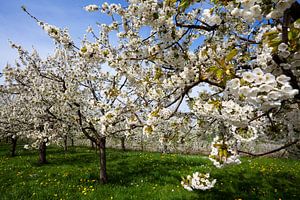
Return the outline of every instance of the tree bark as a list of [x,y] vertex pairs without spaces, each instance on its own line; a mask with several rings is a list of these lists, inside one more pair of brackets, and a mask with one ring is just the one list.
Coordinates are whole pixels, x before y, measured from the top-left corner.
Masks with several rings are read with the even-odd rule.
[[168,152],[168,146],[165,144],[163,144],[163,148],[162,152],[163,154],[167,154]]
[[238,150],[238,153],[241,153],[255,157],[263,156],[266,155],[274,153],[279,151],[283,149],[285,149],[293,145],[297,144],[300,140],[300,139],[297,139],[293,141],[280,147],[270,151],[262,153],[255,153],[247,152],[240,150]]
[[106,184],[108,181],[106,167],[106,139],[107,138],[103,137],[98,141],[97,147],[98,146],[99,151],[100,165],[100,183],[102,184]]
[[41,142],[39,146],[39,163],[41,164],[45,164],[47,163],[46,156],[46,142]]
[[126,151],[125,144],[125,137],[121,137],[121,147],[123,151]]
[[64,137],[64,151],[67,152],[68,148],[68,147],[67,144],[68,146],[67,142],[68,138],[66,134]]
[[95,149],[95,144],[91,139],[90,141],[92,149]]
[[141,134],[141,144],[140,142],[141,146],[141,150],[143,153],[144,149],[144,141],[143,134]]
[[13,158],[16,154],[17,139],[18,138],[15,138],[11,137],[12,147],[11,151],[11,155]]

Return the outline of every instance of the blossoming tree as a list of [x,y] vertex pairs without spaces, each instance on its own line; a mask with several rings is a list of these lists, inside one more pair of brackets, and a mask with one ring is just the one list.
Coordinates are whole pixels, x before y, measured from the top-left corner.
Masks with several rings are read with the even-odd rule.
[[1,86],[0,107],[0,119],[1,117],[0,126],[0,139],[4,138],[8,139],[8,137],[11,141],[12,146],[11,149],[11,156],[15,156],[16,154],[16,148],[18,139],[21,131],[25,128],[21,126],[27,125],[24,123],[23,118],[19,118],[18,119],[19,115],[16,115],[16,110],[18,107],[16,106],[18,101],[15,97],[14,95],[10,94],[4,93],[3,89]]
[[[153,133],[157,127],[156,119],[170,120],[181,104],[185,100],[189,102],[191,112],[200,117],[205,117],[213,123],[219,130],[212,146],[212,153],[210,157],[216,166],[220,167],[227,163],[240,162],[238,158],[238,143],[250,141],[276,130],[276,135],[288,129],[289,143],[271,153],[299,142],[299,118],[279,120],[278,116],[289,113],[293,116],[299,116],[299,84],[300,38],[299,15],[297,11],[300,6],[298,2],[293,0],[265,1],[244,0],[234,1],[210,1],[168,0],[164,1],[154,0],[141,1],[135,0],[129,0],[126,8],[119,5],[105,3],[101,6],[94,5],[86,6],[86,10],[91,12],[100,11],[112,17],[113,21],[110,25],[102,24],[100,41],[105,41],[109,43],[108,35],[117,32],[118,44],[112,51],[118,53],[112,60],[108,59],[109,65],[115,69],[124,72],[131,82],[138,86],[135,90],[145,93],[153,108],[144,127],[144,133]],[[208,94],[201,89],[194,89],[200,86],[208,88]],[[190,94],[191,91],[198,92],[198,96],[193,98]]]

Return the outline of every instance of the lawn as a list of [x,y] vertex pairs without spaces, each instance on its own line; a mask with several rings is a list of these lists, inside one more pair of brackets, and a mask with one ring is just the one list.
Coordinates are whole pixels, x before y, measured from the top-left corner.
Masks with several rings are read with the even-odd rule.
[[[206,157],[194,155],[166,154],[129,151],[125,152],[109,149],[107,153],[107,164],[109,180],[109,184],[101,186],[97,180],[99,163],[95,151],[85,147],[73,147],[67,154],[57,147],[51,147],[48,151],[48,164],[41,166],[37,164],[37,151],[22,150],[19,146],[18,156],[12,158],[8,156],[8,147],[3,144],[0,148],[0,199],[18,200],[25,199],[96,199],[100,200],[109,199],[137,199],[141,200],[148,199],[237,199],[300,199],[300,160],[265,158],[242,158],[242,165],[231,166],[220,169],[216,169]],[[205,173],[210,172],[212,177],[218,179],[215,187],[208,191],[186,191],[180,184],[181,178],[196,171]]]

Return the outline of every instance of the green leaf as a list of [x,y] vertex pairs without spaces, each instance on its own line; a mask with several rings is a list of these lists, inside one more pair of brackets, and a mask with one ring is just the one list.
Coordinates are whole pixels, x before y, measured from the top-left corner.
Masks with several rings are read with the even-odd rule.
[[217,148],[221,148],[222,146],[222,144],[213,144],[213,147]]
[[299,32],[294,29],[292,29],[292,30],[288,32],[288,38],[289,40],[293,40],[296,39],[298,34],[297,33]]
[[300,23],[300,18],[298,19],[293,23]]
[[162,77],[163,73],[161,69],[162,68],[157,68],[155,69],[154,80],[158,80]]
[[275,47],[277,50],[278,45],[283,42],[282,41],[281,39],[275,39],[273,40],[272,40],[268,43],[270,47]]
[[232,49],[228,55],[227,53],[226,60],[226,61],[230,61],[237,55],[238,51],[237,49],[233,49],[233,51]]
[[224,157],[226,157],[227,159],[228,155],[227,149],[224,149],[223,152]]
[[221,69],[219,69],[216,71],[216,75],[217,79],[221,79],[223,77],[224,71]]
[[86,53],[87,51],[87,47],[85,46],[83,47],[82,47],[80,51],[83,53]]
[[190,0],[182,0],[178,7],[179,11],[182,12],[186,10],[192,3],[194,1]]
[[269,35],[267,38],[268,40],[272,40],[278,38],[278,34],[271,34],[273,35]]
[[264,36],[265,37],[270,36],[276,34],[277,36],[278,32],[279,31],[272,31],[264,33],[263,37]]
[[221,160],[223,156],[223,150],[221,149],[218,150],[218,155]]
[[[213,100],[209,102],[209,104],[213,104],[215,108],[219,109],[221,106],[221,102],[218,100]],[[221,147],[224,145],[220,145],[216,144],[217,146]]]
[[170,6],[174,5],[177,1],[178,0],[166,0],[166,4],[169,6]]
[[211,72],[215,73],[218,69],[218,67],[216,66],[212,66],[208,68],[207,71],[207,72]]

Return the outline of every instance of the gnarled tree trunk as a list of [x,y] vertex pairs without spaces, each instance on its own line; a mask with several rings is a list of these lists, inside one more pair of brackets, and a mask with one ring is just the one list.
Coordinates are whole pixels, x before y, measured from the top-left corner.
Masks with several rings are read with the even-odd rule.
[[13,158],[16,154],[17,139],[15,136],[15,138],[11,137],[12,147],[11,151],[11,155]]
[[97,142],[97,145],[99,150],[100,166],[100,183],[103,184],[107,183],[108,181],[106,167],[106,139],[107,138],[103,137]]
[[144,150],[144,138],[142,133],[141,136],[141,143],[140,141],[141,148],[142,153]]
[[126,151],[125,144],[125,137],[121,137],[121,149],[124,151]]
[[169,152],[167,144],[163,144],[163,146],[162,153],[166,154],[169,153]]
[[92,150],[93,149],[95,149],[95,144],[91,139],[90,141]]
[[66,134],[64,137],[64,151],[67,152],[68,148],[68,147],[67,144],[68,146],[67,142],[68,138]]
[[39,146],[39,163],[41,164],[45,164],[47,163],[46,156],[46,142],[41,142]]

